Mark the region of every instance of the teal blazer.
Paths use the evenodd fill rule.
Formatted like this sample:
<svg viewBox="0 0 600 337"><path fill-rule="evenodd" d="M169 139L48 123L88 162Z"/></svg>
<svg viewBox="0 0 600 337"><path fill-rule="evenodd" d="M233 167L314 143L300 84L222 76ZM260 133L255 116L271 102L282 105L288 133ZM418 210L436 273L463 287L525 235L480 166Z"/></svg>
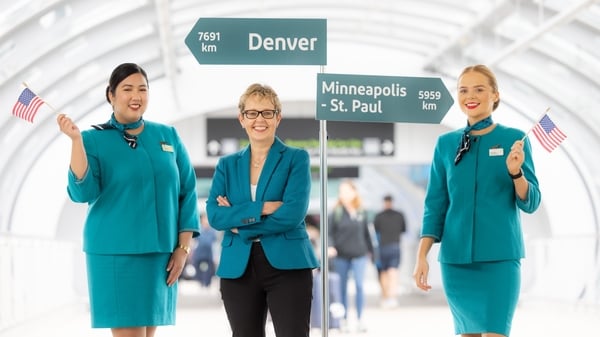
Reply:
<svg viewBox="0 0 600 337"><path fill-rule="evenodd" d="M256 193L256 200L252 202L250 180L250 145L236 153L220 158L216 167L206 206L208 221L213 228L224 232L221 247L221 256L216 274L222 278L239 278L244 272L248 263L253 239L260 239L266 257L273 267L279 269L301 269L318 267L318 262L307 233L304 220L309 205L311 182L309 154L303 149L287 146L277 137L268 154L258 181ZM283 205L271 215L260 215L265 201L282 201ZM230 207L217 206L216 196L226 196L230 203ZM231 232L233 228L238 228L238 234Z"/></svg>
<svg viewBox="0 0 600 337"><path fill-rule="evenodd" d="M144 130L138 136L136 149L130 148L124 140L121 132L115 129L97 130L93 129L81 131L89 166L84 176L79 180L69 169L67 191L71 201L89 204L83 232L83 250L91 254L122 254L169 253L174 250L178 242L179 233L185 231L193 232L193 236L199 235L198 201L196 191L196 176L186 149L174 127L145 120Z"/></svg>
<svg viewBox="0 0 600 337"><path fill-rule="evenodd" d="M523 172L529 183L528 193L524 201L516 196L513 182L507 173L506 158L514 142L523 138L523 131L498 124L490 133L479 136L472 136L471 147L457 166L453 163L463 130L449 132L439 137L434 152L425 200L424 213L421 236L431 237L440 244L439 261L443 263L459 264L519 259L525 257L525 250L521 222L521 212L532 213L537 210L541 202L541 194L532 157L532 150L528 137L524 142L525 160L522 166Z"/></svg>

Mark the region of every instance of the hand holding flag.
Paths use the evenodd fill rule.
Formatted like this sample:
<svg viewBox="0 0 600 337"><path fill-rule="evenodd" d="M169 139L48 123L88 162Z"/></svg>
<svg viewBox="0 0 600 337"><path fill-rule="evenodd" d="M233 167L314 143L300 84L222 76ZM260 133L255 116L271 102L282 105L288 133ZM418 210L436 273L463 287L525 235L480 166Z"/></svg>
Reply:
<svg viewBox="0 0 600 337"><path fill-rule="evenodd" d="M22 92L19 97L12 110L12 114L18 117L26 120L33 123L33 120L39 109L45 102L41 98L35 94L28 88L26 87Z"/></svg>

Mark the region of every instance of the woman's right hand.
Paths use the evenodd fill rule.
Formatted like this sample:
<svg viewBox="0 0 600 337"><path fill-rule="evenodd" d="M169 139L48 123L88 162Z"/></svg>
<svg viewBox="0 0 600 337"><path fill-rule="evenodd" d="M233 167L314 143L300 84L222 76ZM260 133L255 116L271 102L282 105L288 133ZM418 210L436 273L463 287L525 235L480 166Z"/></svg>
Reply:
<svg viewBox="0 0 600 337"><path fill-rule="evenodd" d="M60 131L72 139L77 139L81 137L81 133L79 128L77 126L71 119L72 118L67 117L66 114L59 114L57 117L57 124L59 125Z"/></svg>
<svg viewBox="0 0 600 337"><path fill-rule="evenodd" d="M216 199L218 206L223 207L231 207L231 205L226 196L224 196L218 195ZM238 228L232 228L230 231L233 233L237 234L239 233Z"/></svg>
<svg viewBox="0 0 600 337"><path fill-rule="evenodd" d="M263 206L261 214L264 215L269 215L274 213L283 203L282 201L265 201L263 204Z"/></svg>
<svg viewBox="0 0 600 337"><path fill-rule="evenodd" d="M431 289L431 286L427 283L428 277L429 267L428 263L426 259L418 259L416 263L413 275L417 287L422 290L427 291Z"/></svg>

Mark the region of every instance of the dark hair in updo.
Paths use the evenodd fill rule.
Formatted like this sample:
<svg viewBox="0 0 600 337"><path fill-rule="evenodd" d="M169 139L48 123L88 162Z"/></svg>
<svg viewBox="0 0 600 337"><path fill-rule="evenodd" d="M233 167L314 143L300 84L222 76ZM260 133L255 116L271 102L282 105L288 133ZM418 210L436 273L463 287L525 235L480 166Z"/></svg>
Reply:
<svg viewBox="0 0 600 337"><path fill-rule="evenodd" d="M107 101L111 104L109 97L109 91L114 96L118 84L131 75L137 73L141 73L144 77L148 84L148 80L146 72L138 65L134 63L123 63L116 67L113 71L110 77L108 86L106 88L106 93L105 93Z"/></svg>

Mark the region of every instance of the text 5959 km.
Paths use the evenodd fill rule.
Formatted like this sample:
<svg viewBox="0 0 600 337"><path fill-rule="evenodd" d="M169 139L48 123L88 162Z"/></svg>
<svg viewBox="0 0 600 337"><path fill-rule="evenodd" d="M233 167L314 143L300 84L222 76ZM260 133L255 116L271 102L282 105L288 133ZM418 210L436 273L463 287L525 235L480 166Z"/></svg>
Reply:
<svg viewBox="0 0 600 337"><path fill-rule="evenodd" d="M439 91L426 91L420 90L422 91L418 91L418 99L429 100L440 100L442 97L442 93Z"/></svg>

